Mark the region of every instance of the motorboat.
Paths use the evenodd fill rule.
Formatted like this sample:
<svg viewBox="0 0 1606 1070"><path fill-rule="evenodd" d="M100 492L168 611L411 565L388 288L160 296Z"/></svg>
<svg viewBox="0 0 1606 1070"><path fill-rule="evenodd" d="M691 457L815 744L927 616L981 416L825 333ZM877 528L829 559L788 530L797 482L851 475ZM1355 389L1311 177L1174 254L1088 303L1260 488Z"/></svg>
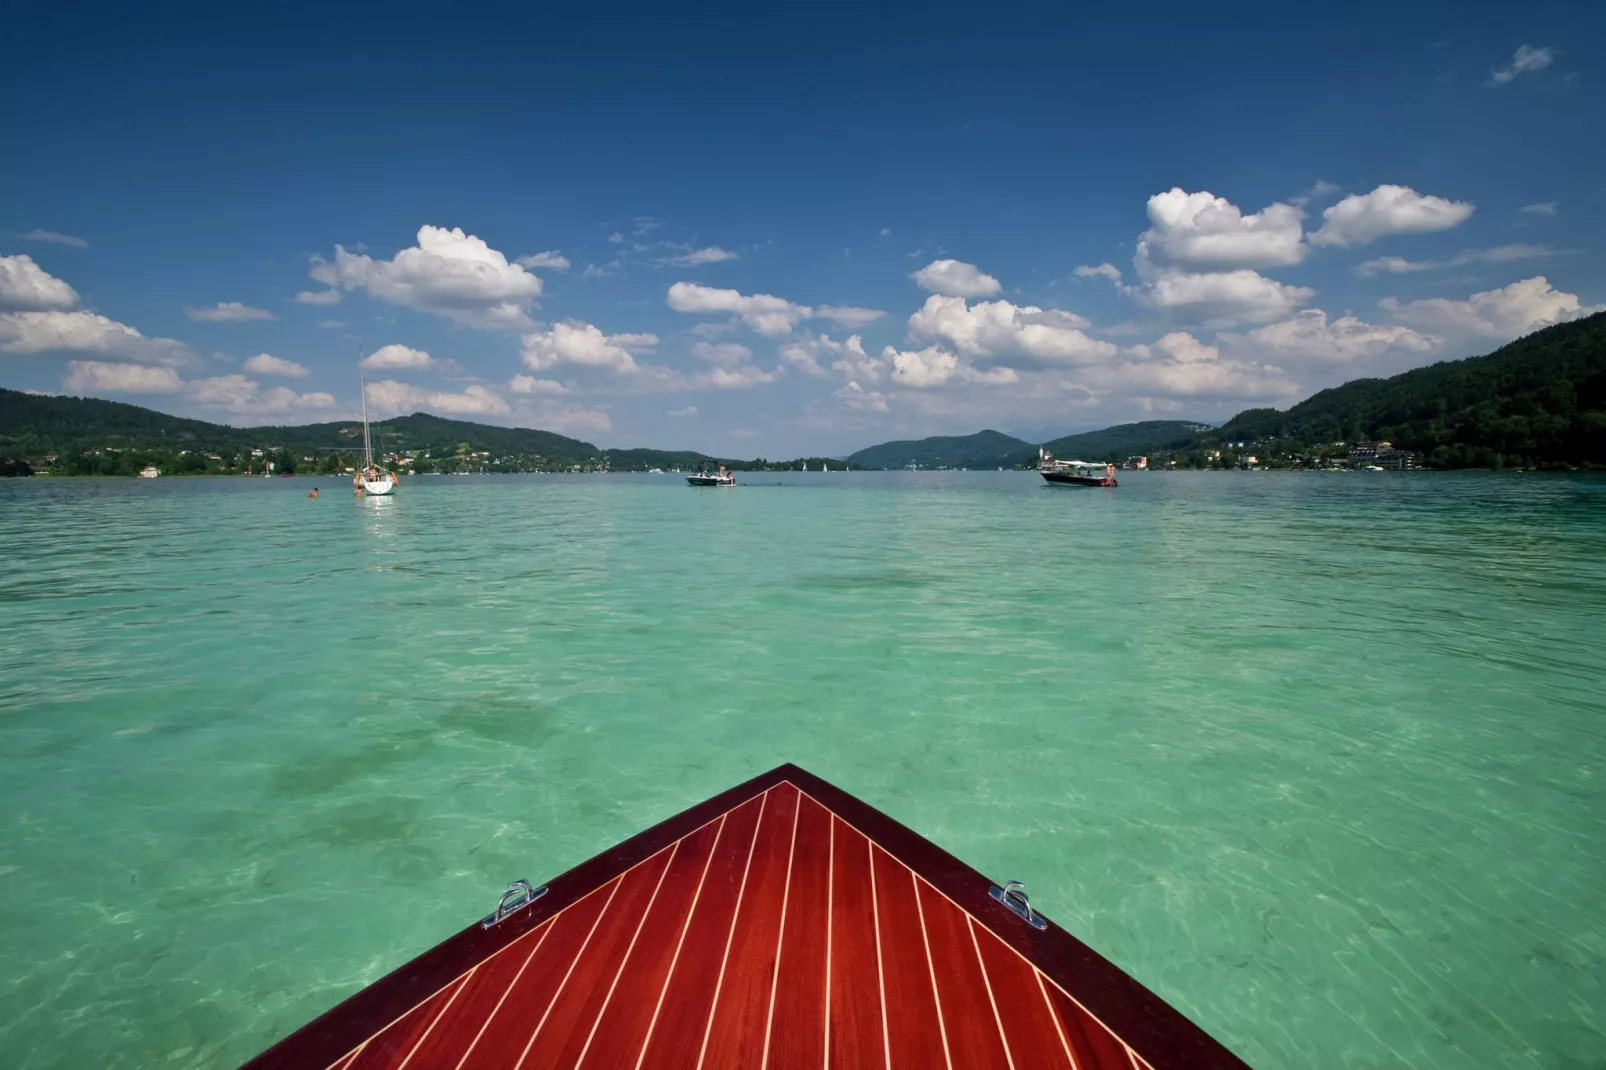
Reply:
<svg viewBox="0 0 1606 1070"><path fill-rule="evenodd" d="M1038 471L1046 481L1052 484L1105 487L1118 487L1114 464L1101 464L1085 462L1078 460L1056 460L1045 448L1040 448L1040 460Z"/></svg>

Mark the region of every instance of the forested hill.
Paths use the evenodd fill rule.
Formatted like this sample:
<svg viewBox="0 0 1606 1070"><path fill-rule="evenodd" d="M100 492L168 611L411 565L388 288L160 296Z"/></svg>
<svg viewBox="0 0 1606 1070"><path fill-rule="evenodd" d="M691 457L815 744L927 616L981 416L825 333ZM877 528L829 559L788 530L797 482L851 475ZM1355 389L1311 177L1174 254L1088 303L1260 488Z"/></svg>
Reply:
<svg viewBox="0 0 1606 1070"><path fill-rule="evenodd" d="M1318 393L1287 410L1253 409L1239 414L1208 438L1221 441L1278 439L1303 444L1378 439L1421 453L1430 464L1448 467L1542 464L1606 464L1606 312L1547 328L1518 339L1488 355L1438 363L1388 378L1356 380Z"/></svg>
<svg viewBox="0 0 1606 1070"><path fill-rule="evenodd" d="M217 452L256 448L342 449L361 444L361 421L350 420L316 424L240 428L173 416L135 405L90 398L36 395L0 388L0 452L23 454L74 448L113 447L153 449L184 449ZM543 455L578 462L600 458L604 452L592 444L543 430L494 426L417 413L372 423L372 428L387 449L438 451L456 450L460 445L497 454Z"/></svg>
<svg viewBox="0 0 1606 1070"><path fill-rule="evenodd" d="M261 469L271 459L275 471L329 472L352 460L361 443L361 421L350 420L303 425L240 428L174 416L136 405L98 399L33 394L0 388L0 461L31 459L38 468L64 474L132 475L147 463L171 474ZM695 452L646 449L601 449L590 443L540 429L497 426L416 413L371 423L377 451L413 454L415 471L491 471L584 470L643 471L653 468L694 469L722 464L741 469L799 466L805 459L776 463L715 457ZM0 474L26 474L27 467L12 464ZM807 458L811 468L820 468L824 458ZM59 458L53 466L42 460L50 455Z"/></svg>
<svg viewBox="0 0 1606 1070"><path fill-rule="evenodd" d="M1045 447L1057 458L1099 461L1117 461L1134 454L1144 454L1158 449L1173 448L1189 443L1200 435L1215 430L1210 425L1189 421L1142 421L1063 437L1046 443Z"/></svg>
<svg viewBox="0 0 1606 1070"><path fill-rule="evenodd" d="M874 469L899 469L912 464L922 468L975 468L1008 467L1034 460L1036 456L1036 446L993 430L985 430L968 436L940 436L917 440L894 441L866 448L850 455L848 460L857 466Z"/></svg>

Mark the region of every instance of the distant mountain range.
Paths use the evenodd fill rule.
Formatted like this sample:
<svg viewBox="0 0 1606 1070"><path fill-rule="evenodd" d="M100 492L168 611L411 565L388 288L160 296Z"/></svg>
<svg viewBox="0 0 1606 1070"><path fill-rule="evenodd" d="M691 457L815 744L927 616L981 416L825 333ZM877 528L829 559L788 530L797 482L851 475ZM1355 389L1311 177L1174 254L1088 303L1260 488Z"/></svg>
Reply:
<svg viewBox="0 0 1606 1070"><path fill-rule="evenodd" d="M861 467L873 469L900 469L912 464L924 468L977 468L1010 467L1035 456L1035 446L994 430L985 430L968 436L941 436L909 441L894 441L866 448L849 455L848 461Z"/></svg>
<svg viewBox="0 0 1606 1070"><path fill-rule="evenodd" d="M322 462L354 453L361 445L361 421L348 420L317 424L240 428L170 415L136 405L98 399L29 394L0 388L0 458L41 458L48 455L76 455L84 451L109 450L128 454L119 465L101 464L92 470L117 475L151 462L175 472L213 470L217 465L174 464L171 458L216 455L226 458L250 455L251 450L278 451L278 471L302 463L309 452ZM593 444L544 430L495 426L416 413L371 424L378 449L427 455L434 463L425 469L555 470L607 468L618 472L725 465L743 470L767 466L765 461L714 457L695 452L645 449L601 449ZM811 468L819 468L823 458L806 458ZM781 463L796 466L802 459Z"/></svg>
<svg viewBox="0 0 1606 1070"><path fill-rule="evenodd" d="M1132 454L1185 453L1237 441L1278 441L1292 445L1384 438L1440 467L1522 465L1606 465L1606 312L1526 335L1488 355L1434 364L1385 379L1360 379L1318 393L1287 410L1248 409L1218 428L1189 421L1145 421L1057 438L1043 444L1058 457L1094 461L1119 460ZM0 388L0 460L106 449L127 451L119 473L141 455L237 454L259 448L330 456L360 445L360 423L350 420L311 425L238 428L168 415L135 405L96 399L36 395ZM692 451L606 449L552 432L481 424L416 413L373 424L384 447L429 456L439 471L477 454L499 459L494 470L693 468L721 463L744 469L772 466L761 460L720 459ZM975 434L890 442L856 451L847 460L861 468L993 468L1033 462L1038 445L989 429ZM816 469L824 458L806 459ZM802 458L774 466L796 466Z"/></svg>
<svg viewBox="0 0 1606 1070"><path fill-rule="evenodd" d="M1359 379L1318 393L1287 410L1249 409L1219 427L1180 421L1144 421L1056 439L1043 444L1058 458L1113 462L1135 454L1199 452L1231 442L1277 440L1292 449L1324 443L1385 439L1439 467L1492 467L1504 465L1561 465L1606 467L1606 312L1536 331L1487 355L1429 365L1385 379ZM1035 458L1035 445L989 430L973 435L884 443L850 455L862 467L1003 467Z"/></svg>
<svg viewBox="0 0 1606 1070"><path fill-rule="evenodd" d="M855 452L847 459L863 468L897 469L914 465L921 468L978 468L1005 467L1036 462L1038 445L992 430L985 430L975 434L889 442ZM1185 421L1145 421L1062 437L1042 444L1056 456L1072 459L1114 459L1161 445L1191 441L1201 433L1213 430L1209 425Z"/></svg>

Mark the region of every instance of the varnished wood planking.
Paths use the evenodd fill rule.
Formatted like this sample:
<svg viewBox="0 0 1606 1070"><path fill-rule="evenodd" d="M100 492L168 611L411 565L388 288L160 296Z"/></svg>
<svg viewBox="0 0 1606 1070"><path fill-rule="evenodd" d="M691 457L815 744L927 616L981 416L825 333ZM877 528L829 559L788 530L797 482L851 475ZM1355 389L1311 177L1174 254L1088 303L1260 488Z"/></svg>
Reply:
<svg viewBox="0 0 1606 1070"><path fill-rule="evenodd" d="M1058 989L1050 986L1048 990L1049 999L1059 1017L1072 1049L1075 1053L1079 1070L1132 1070L1133 1064L1124 1044Z"/></svg>
<svg viewBox="0 0 1606 1070"><path fill-rule="evenodd" d="M768 1068L774 1070L815 1070L823 1066L825 1009L827 920L830 861L831 814L806 795L800 802L795 842L793 846L785 925L779 943L778 969L772 1018L768 1029Z"/></svg>
<svg viewBox="0 0 1606 1070"><path fill-rule="evenodd" d="M748 800L727 815L726 826L707 873L700 896L690 918L681 955L663 990L663 1012L651 1036L646 1040L642 1067L696 1067L700 1052L741 886L754 841L763 797Z"/></svg>
<svg viewBox="0 0 1606 1070"><path fill-rule="evenodd" d="M924 881L918 882L918 902L925 925L937 984L939 1005L954 1070L994 1070L1010 1066L989 996L988 984L970 936L968 916Z"/></svg>
<svg viewBox="0 0 1606 1070"><path fill-rule="evenodd" d="M350 1070L383 1070L399 1066L410 1057L415 1047L436 1022L444 1010L448 1009L465 983L460 979L439 992L369 1040L348 1064Z"/></svg>
<svg viewBox="0 0 1606 1070"><path fill-rule="evenodd" d="M506 1070L516 1064L545 1018L547 1012L582 948L590 938L594 927L605 913L621 878L617 878L551 920L553 930L542 943L517 984L513 987L462 1065L462 1070Z"/></svg>
<svg viewBox="0 0 1606 1070"><path fill-rule="evenodd" d="M789 784L771 789L755 841L750 872L734 931L722 989L711 1023L703 1061L704 1070L751 1070L762 1063L765 1030L774 978L775 959L800 794Z"/></svg>
<svg viewBox="0 0 1606 1070"><path fill-rule="evenodd" d="M573 969L558 992L542 1026L519 1065L520 1070L556 1070L575 1066L589 1041L595 1024L620 972L629 968L629 959L640 926L656 898L660 883L678 844L623 876L616 894L591 939L577 957Z"/></svg>
<svg viewBox="0 0 1606 1070"><path fill-rule="evenodd" d="M972 925L972 933L996 1003L997 1010L1015 1065L1050 1070L1080 1070L1071 1061L1057 1025L1054 1010L1049 1004L1039 983L1039 972L984 927Z"/></svg>
<svg viewBox="0 0 1606 1070"><path fill-rule="evenodd" d="M478 966L464 982L462 990L429 1031L427 1038L420 1042L410 1058L409 1067L455 1067L472 1045L504 995L525 970L534 953L552 927L549 923L523 936Z"/></svg>
<svg viewBox="0 0 1606 1070"><path fill-rule="evenodd" d="M662 1013L658 1001L677 951L682 949L682 937L695 904L700 900L700 889L725 823L718 821L703 827L682 841L666 873L657 898L637 940L630 969L620 976L619 985L597 1025L594 1037L581 1065L588 1068L633 1068L657 1013Z"/></svg>
<svg viewBox="0 0 1606 1070"><path fill-rule="evenodd" d="M880 944L889 1046L896 1055L894 1067L939 1068L948 1066L936 1001L936 991L917 899L915 874L878 848L873 851L877 898L882 937Z"/></svg>
<svg viewBox="0 0 1606 1070"><path fill-rule="evenodd" d="M886 1066L877 923L869 840L839 821L833 830L832 899L829 1066L843 1070L880 1070Z"/></svg>

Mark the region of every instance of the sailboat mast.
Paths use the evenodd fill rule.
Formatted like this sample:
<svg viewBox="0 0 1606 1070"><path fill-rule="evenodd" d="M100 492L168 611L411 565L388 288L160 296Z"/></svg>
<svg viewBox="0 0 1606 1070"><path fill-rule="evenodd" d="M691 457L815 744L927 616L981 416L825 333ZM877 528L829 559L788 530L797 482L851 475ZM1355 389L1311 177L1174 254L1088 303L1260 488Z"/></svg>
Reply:
<svg viewBox="0 0 1606 1070"><path fill-rule="evenodd" d="M363 433L364 459L364 469L372 467L373 461L366 401L366 383L365 376L361 376L362 391Z"/></svg>

